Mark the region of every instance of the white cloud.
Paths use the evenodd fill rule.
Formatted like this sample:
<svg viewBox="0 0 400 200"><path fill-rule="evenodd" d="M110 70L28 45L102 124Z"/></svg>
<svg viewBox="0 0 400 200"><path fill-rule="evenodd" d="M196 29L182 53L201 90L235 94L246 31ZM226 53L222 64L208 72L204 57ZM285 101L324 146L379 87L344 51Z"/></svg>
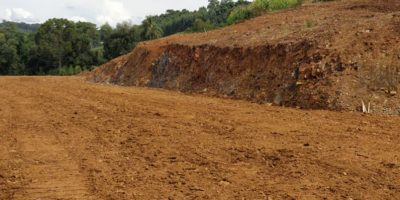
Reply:
<svg viewBox="0 0 400 200"><path fill-rule="evenodd" d="M25 19L31 18L32 16L32 14L30 12L25 10L21 8L13 8L12 11L15 17Z"/></svg>
<svg viewBox="0 0 400 200"><path fill-rule="evenodd" d="M96 17L96 19L97 23L102 24L106 23L107 22L111 24L112 25L114 25L119 22L124 21L130 20L133 18L132 17L124 4L124 2L117 0L102 0L100 6L99 13Z"/></svg>
<svg viewBox="0 0 400 200"><path fill-rule="evenodd" d="M2 18L5 20L9 21L24 22L31 22L35 21L33 15L28 11L21 8L8 8L4 10L6 11L5 12L4 16L0 16Z"/></svg>
<svg viewBox="0 0 400 200"><path fill-rule="evenodd" d="M28 23L37 22L43 22L50 18L64 18L76 20L84 20L100 25L108 21L113 26L120 22L126 21L130 21L135 24L139 23L148 15L160 14L164 12L168 9L186 9L193 10L207 5L208 0L0 0L0 19L23 21Z"/></svg>
<svg viewBox="0 0 400 200"><path fill-rule="evenodd" d="M72 17L67 17L67 19L68 19L75 22L85 22L89 21L85 18L80 16L74 16Z"/></svg>
<svg viewBox="0 0 400 200"><path fill-rule="evenodd" d="M33 15L29 11L25 10L22 8L8 8L6 9L5 10L5 14L2 18L9 21L24 22L30 22L34 21L34 19Z"/></svg>
<svg viewBox="0 0 400 200"><path fill-rule="evenodd" d="M3 18L6 20L11 20L12 12L10 9L6 9L5 12L5 16Z"/></svg>

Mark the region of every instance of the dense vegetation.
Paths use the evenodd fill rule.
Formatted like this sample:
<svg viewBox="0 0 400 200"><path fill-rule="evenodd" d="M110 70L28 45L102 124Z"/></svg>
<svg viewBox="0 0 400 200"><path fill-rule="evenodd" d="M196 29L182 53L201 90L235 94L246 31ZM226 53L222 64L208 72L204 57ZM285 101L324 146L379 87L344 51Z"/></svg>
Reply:
<svg viewBox="0 0 400 200"><path fill-rule="evenodd" d="M95 25L87 22L81 22L75 23L65 19L50 19L40 26L38 30L32 33L19 31L16 23L9 23L0 30L0 74L10 74L14 75L19 74L35 75L42 74L72 74L80 72L83 69L80 67L86 67L103 62L101 50L95 47L101 47L101 43L99 39L98 32Z"/></svg>
<svg viewBox="0 0 400 200"><path fill-rule="evenodd" d="M17 25L16 26L17 30L21 32L36 32L40 26L40 24L34 24L20 23L15 23L7 21L4 21L0 23L0 28L3 28L9 26L11 24Z"/></svg>
<svg viewBox="0 0 400 200"><path fill-rule="evenodd" d="M255 0L251 2L244 0L209 0L208 6L194 11L183 10L179 11L173 10L168 10L163 14L155 16L149 16L139 25L133 25L128 22L119 23L115 28L106 23L99 28L94 24L86 22L74 22L64 19L50 19L41 25L35 24L31 25L23 23L4 22L0 24L0 74L19 75L34 75L55 74L64 75L75 74L103 63L120 55L130 52L139 42L158 38L181 32L202 32L221 27L263 14L265 12L287 8L301 4L302 0Z"/></svg>

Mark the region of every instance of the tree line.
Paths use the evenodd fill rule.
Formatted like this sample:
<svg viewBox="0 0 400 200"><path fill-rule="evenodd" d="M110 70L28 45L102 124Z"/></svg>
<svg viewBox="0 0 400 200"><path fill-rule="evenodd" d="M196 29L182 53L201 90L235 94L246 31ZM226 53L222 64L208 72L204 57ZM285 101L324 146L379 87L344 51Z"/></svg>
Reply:
<svg viewBox="0 0 400 200"><path fill-rule="evenodd" d="M65 19L49 19L45 23L32 25L21 23L6 22L0 23L0 75L67 75L79 73L83 70L88 70L118 56L128 53L140 42L154 39L178 33L202 32L218 28L257 16L268 11L286 8L300 4L301 0L255 0L251 2L244 0L209 0L207 7L202 7L195 11L181 10L167 10L164 14L146 17L140 25L134 25L128 22L118 23L115 28L106 23L100 27L88 22L75 22Z"/></svg>

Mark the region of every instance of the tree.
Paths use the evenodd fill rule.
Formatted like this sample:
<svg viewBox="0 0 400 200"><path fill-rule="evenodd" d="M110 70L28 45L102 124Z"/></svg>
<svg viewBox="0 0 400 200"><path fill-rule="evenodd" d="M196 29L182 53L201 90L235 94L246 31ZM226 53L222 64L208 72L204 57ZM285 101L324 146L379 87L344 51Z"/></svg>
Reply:
<svg viewBox="0 0 400 200"><path fill-rule="evenodd" d="M104 42L105 41L107 41L110 37L112 33L113 30L111 26L107 23L103 25L100 28L100 40Z"/></svg>
<svg viewBox="0 0 400 200"><path fill-rule="evenodd" d="M0 74L12 74L14 70L17 66L18 61L16 45L16 41L14 40L8 40L5 34L4 33L0 33Z"/></svg>
<svg viewBox="0 0 400 200"><path fill-rule="evenodd" d="M156 39L162 37L163 33L162 29L154 22L153 18L149 17L143 22L142 26L143 28L142 38L146 40L151 40Z"/></svg>
<svg viewBox="0 0 400 200"><path fill-rule="evenodd" d="M85 22L80 22L76 23L76 37L74 41L73 42L73 50L74 54L73 56L74 60L71 62L73 62L75 66L89 66L96 63L96 55L91 50L96 47L100 47L100 37L97 31L96 26L96 25L91 23Z"/></svg>
<svg viewBox="0 0 400 200"><path fill-rule="evenodd" d="M53 69L60 68L65 65L69 65L73 63L73 53L74 55L73 43L76 39L76 27L74 23L68 20L64 19L50 19L40 26L37 33L35 38L40 62L43 66L43 71L47 72Z"/></svg>
<svg viewBox="0 0 400 200"><path fill-rule="evenodd" d="M8 21L3 20L0 24L0 28L3 28L9 26L11 23L11 25L15 25L18 32L25 33L31 33L36 32L40 25L41 24L28 24L23 22L19 23Z"/></svg>
<svg viewBox="0 0 400 200"><path fill-rule="evenodd" d="M208 0L208 4L207 7L208 11L213 11L217 10L217 9L219 6L219 1L217 0Z"/></svg>
<svg viewBox="0 0 400 200"><path fill-rule="evenodd" d="M103 41L104 53L105 58L110 59L117 57L117 56L125 54L131 51L135 47L138 42L142 40L140 34L140 27L132 25L127 22L122 22L124 23L119 23L115 29L110 31L110 26L106 24L101 27L100 32L101 37Z"/></svg>
<svg viewBox="0 0 400 200"><path fill-rule="evenodd" d="M247 6L238 6L240 7L236 7L230 14L227 19L227 23L230 24L232 24L241 21L251 18L253 14L252 15L252 10Z"/></svg>
<svg viewBox="0 0 400 200"><path fill-rule="evenodd" d="M32 55L29 61L30 68L34 68L33 73L40 74L45 74L49 73L54 74L58 72L65 71L60 69L67 69L68 72L78 71L80 70L69 70L71 69L82 68L80 67L87 68L100 63L103 62L102 55L102 51L98 50L101 45L100 38L100 34L95 24L84 22L79 22L75 23L65 19L50 19L40 26L35 36L35 45L31 50Z"/></svg>
<svg viewBox="0 0 400 200"><path fill-rule="evenodd" d="M211 22L213 24L217 26L224 26L226 22L228 16L233 9L236 5L233 1L234 0L221 0L220 2L217 0L209 0L209 3L207 7L208 11L208 13L207 20Z"/></svg>
<svg viewBox="0 0 400 200"><path fill-rule="evenodd" d="M21 34L17 32L16 24L12 23L7 23L4 27L0 29L0 74L14 74L23 73L24 69L24 65L20 61L18 54L20 49L20 45L22 44L21 39L22 38Z"/></svg>
<svg viewBox="0 0 400 200"><path fill-rule="evenodd" d="M197 32L205 32L209 30L212 30L214 27L211 23L203 21L202 19L198 18L197 18L193 24L192 29L191 27L190 31Z"/></svg>

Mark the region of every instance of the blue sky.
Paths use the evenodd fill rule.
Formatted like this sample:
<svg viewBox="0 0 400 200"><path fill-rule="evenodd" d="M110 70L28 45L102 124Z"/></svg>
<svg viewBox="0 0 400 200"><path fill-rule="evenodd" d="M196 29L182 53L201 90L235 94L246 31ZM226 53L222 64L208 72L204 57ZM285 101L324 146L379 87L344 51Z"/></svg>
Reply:
<svg viewBox="0 0 400 200"><path fill-rule="evenodd" d="M183 9L194 10L207 5L208 0L0 0L0 20L7 20L12 21L33 23L42 22L50 18L66 18L75 21L86 21L95 23L99 25L109 22L112 26L119 22L126 21L130 21L133 23L140 23L147 15L151 15L163 13L168 9Z"/></svg>

